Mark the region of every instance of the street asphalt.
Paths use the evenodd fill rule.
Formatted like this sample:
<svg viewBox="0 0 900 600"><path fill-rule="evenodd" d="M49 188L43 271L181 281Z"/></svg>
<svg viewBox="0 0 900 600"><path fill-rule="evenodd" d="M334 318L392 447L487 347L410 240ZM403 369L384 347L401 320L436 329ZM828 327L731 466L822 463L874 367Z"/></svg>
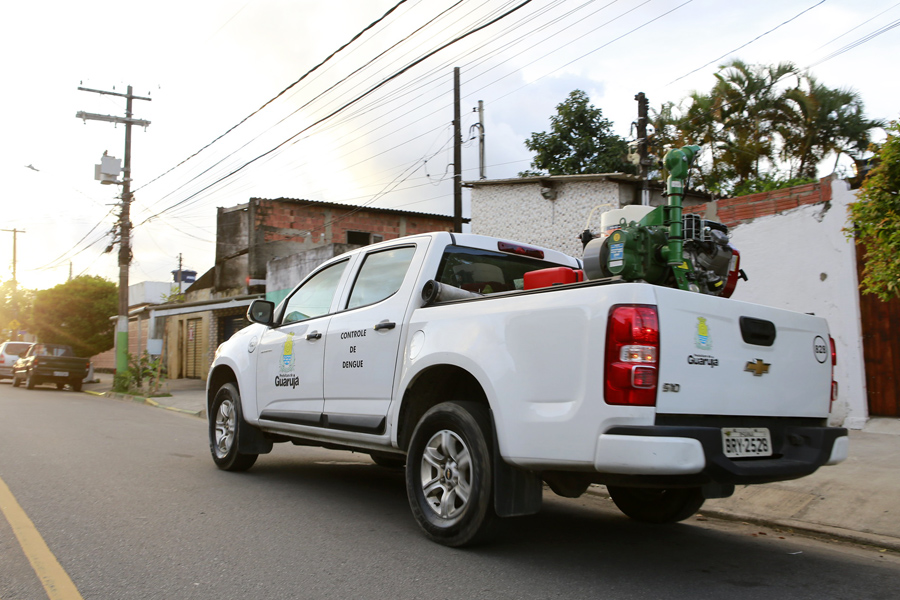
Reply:
<svg viewBox="0 0 900 600"><path fill-rule="evenodd" d="M900 419L871 418L863 430L850 430L850 457L840 465L822 467L813 475L796 480L759 485L739 487L731 498L707 500L701 511L701 515L763 524L776 528L825 536L867 544L882 549L900 550ZM206 419L205 382L198 379L168 380L163 387L163 392L171 395L151 398L124 395L111 392L112 375L97 373L98 383L85 384L84 390L91 394L145 403L152 406ZM592 486L590 493L606 494L604 486Z"/></svg>

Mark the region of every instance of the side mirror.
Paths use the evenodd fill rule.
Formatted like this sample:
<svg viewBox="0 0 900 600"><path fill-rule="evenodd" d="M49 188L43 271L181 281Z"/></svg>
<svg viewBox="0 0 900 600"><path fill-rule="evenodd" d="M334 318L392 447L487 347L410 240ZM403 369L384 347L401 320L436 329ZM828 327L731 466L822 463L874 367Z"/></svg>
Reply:
<svg viewBox="0 0 900 600"><path fill-rule="evenodd" d="M274 313L275 309L275 303L264 300L254 300L248 308L247 317L249 321L269 326L273 324Z"/></svg>

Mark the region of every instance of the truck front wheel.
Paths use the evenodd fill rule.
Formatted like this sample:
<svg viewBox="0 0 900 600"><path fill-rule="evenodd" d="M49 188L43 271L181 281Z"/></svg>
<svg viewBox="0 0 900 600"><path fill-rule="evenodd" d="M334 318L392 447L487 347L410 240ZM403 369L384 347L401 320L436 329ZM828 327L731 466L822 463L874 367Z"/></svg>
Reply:
<svg viewBox="0 0 900 600"><path fill-rule="evenodd" d="M30 390L34 389L37 384L37 379L33 371L29 371L27 375L26 384L26 388Z"/></svg>
<svg viewBox="0 0 900 600"><path fill-rule="evenodd" d="M238 454L238 440L242 433L242 429L248 427L242 417L240 395L234 384L226 383L220 387L212 404L209 421L209 438L211 454L215 463L220 469L228 471L247 471L256 461L259 454Z"/></svg>
<svg viewBox="0 0 900 600"><path fill-rule="evenodd" d="M704 497L700 488L665 488L667 489L607 486L609 493L617 507L627 516L637 521L655 524L662 524L678 522L687 519L698 511L704 502Z"/></svg>
<svg viewBox="0 0 900 600"><path fill-rule="evenodd" d="M490 423L486 408L480 404L468 402L447 402L438 405L426 412L413 433L407 457L406 474L407 493L414 517L429 539L444 545L458 547L486 541L492 533L497 518L493 506Z"/></svg>

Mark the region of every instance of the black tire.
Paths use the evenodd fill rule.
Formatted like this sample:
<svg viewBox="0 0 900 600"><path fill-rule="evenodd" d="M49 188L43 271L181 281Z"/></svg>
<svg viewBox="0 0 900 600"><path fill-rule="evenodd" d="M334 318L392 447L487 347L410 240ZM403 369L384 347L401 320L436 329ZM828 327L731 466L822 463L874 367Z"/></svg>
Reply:
<svg viewBox="0 0 900 600"><path fill-rule="evenodd" d="M235 385L227 382L219 388L214 399L209 416L209 437L210 449L214 462L220 469L228 471L247 471L256 461L259 454L238 454L239 439L244 429L248 427L242 416L240 395Z"/></svg>
<svg viewBox="0 0 900 600"><path fill-rule="evenodd" d="M642 522L656 524L674 523L687 519L698 511L704 502L704 498L700 487L686 488L642 488L607 486L609 493L617 507L630 518Z"/></svg>
<svg viewBox="0 0 900 600"><path fill-rule="evenodd" d="M36 378L33 373L33 371L29 371L27 374L26 384L26 388L30 390L34 389L37 384Z"/></svg>
<svg viewBox="0 0 900 600"><path fill-rule="evenodd" d="M374 463L379 466L384 468L396 470L403 469L406 464L406 458L399 455L373 452L370 456Z"/></svg>
<svg viewBox="0 0 900 600"><path fill-rule="evenodd" d="M63 390L65 386L65 383L55 383L57 390Z"/></svg>
<svg viewBox="0 0 900 600"><path fill-rule="evenodd" d="M83 381L81 380L72 380L69 383L70 386L73 392L81 392L82 390Z"/></svg>
<svg viewBox="0 0 900 600"><path fill-rule="evenodd" d="M15 387L19 387L21 384L21 380L14 374L12 378L12 386Z"/></svg>
<svg viewBox="0 0 900 600"><path fill-rule="evenodd" d="M485 406L469 402L446 402L433 407L420 420L412 436L407 456L406 475L407 494L414 517L428 538L443 545L457 547L485 542L492 536L497 519L493 503L490 419Z"/></svg>

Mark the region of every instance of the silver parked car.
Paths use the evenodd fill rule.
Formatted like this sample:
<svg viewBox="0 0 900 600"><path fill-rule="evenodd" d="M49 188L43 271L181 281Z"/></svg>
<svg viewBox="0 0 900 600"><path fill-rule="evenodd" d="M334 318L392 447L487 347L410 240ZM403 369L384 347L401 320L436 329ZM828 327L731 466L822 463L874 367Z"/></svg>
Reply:
<svg viewBox="0 0 900 600"><path fill-rule="evenodd" d="M18 358L28 350L32 344L30 342L10 341L0 343L0 379L8 378L12 378L12 374L13 366Z"/></svg>

